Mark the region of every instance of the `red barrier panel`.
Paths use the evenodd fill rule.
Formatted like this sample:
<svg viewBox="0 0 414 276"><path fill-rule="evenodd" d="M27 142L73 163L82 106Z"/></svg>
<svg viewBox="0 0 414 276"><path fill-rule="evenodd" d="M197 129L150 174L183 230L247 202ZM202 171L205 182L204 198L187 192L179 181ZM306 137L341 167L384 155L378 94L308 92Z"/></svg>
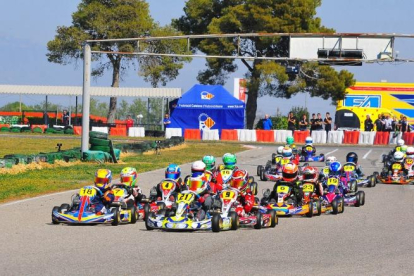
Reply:
<svg viewBox="0 0 414 276"><path fill-rule="evenodd" d="M201 131L198 129L185 129L184 135L184 139L189 140L201 140Z"/></svg>
<svg viewBox="0 0 414 276"><path fill-rule="evenodd" d="M74 126L73 128L75 136L76 135L81 135L82 133L82 127L80 126Z"/></svg>
<svg viewBox="0 0 414 276"><path fill-rule="evenodd" d="M305 143L306 137L310 136L310 132L306 130L307 131L294 131L294 135L293 135L295 143Z"/></svg>
<svg viewBox="0 0 414 276"><path fill-rule="evenodd" d="M388 145L389 141L389 132L376 132L376 135L374 141L374 145Z"/></svg>
<svg viewBox="0 0 414 276"><path fill-rule="evenodd" d="M126 127L119 127L115 128L111 128L110 131L110 135L113 136L127 136L127 134Z"/></svg>
<svg viewBox="0 0 414 276"><path fill-rule="evenodd" d="M274 142L274 131L270 130L256 130L256 141L259 142Z"/></svg>
<svg viewBox="0 0 414 276"><path fill-rule="evenodd" d="M48 126L46 125L31 125L31 130L32 130L37 127L41 128L44 133L45 130L45 128L46 130Z"/></svg>
<svg viewBox="0 0 414 276"><path fill-rule="evenodd" d="M359 131L344 131L344 137L343 144L358 144L359 138Z"/></svg>
<svg viewBox="0 0 414 276"><path fill-rule="evenodd" d="M5 127L10 127L10 125L8 124L0 124L0 128Z"/></svg>
<svg viewBox="0 0 414 276"><path fill-rule="evenodd" d="M405 132L403 136L403 140L404 140L406 145L413 145L414 141L414 133L409 132Z"/></svg>
<svg viewBox="0 0 414 276"><path fill-rule="evenodd" d="M226 141L237 141L238 139L238 137L237 130L229 130L223 129L221 132L221 140Z"/></svg>

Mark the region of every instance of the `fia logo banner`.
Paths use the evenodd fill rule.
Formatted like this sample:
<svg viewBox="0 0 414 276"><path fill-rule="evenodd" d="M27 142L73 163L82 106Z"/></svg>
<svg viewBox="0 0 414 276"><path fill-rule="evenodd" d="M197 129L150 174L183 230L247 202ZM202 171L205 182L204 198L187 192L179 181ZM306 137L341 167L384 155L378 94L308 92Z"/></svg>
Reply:
<svg viewBox="0 0 414 276"><path fill-rule="evenodd" d="M215 97L214 96L214 95L206 91L202 91L204 92L201 92L201 99L205 100L209 100Z"/></svg>
<svg viewBox="0 0 414 276"><path fill-rule="evenodd" d="M347 95L343 101L343 106L346 107L366 107L377 108L381 107L381 96L377 95Z"/></svg>
<svg viewBox="0 0 414 276"><path fill-rule="evenodd" d="M203 114L200 114L198 119L199 121L199 129L201 130L210 129L215 125L215 121L205 113L201 113Z"/></svg>

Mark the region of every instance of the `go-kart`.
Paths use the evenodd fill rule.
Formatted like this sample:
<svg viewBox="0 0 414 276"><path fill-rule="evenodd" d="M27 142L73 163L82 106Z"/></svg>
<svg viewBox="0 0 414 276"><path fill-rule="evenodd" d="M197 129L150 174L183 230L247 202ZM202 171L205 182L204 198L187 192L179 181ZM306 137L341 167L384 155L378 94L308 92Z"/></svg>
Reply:
<svg viewBox="0 0 414 276"><path fill-rule="evenodd" d="M222 190L218 196L220 201L220 206L219 210L212 212L211 225L213 232L219 232L223 230L237 230L239 227L239 218L237 214L232 208L233 205L236 201L238 197L238 193L237 190L231 189L225 189L227 190Z"/></svg>
<svg viewBox="0 0 414 276"><path fill-rule="evenodd" d="M312 217L314 212L314 204L312 199L308 203L304 204L301 202L298 203L296 199L292 193L292 187L285 185L275 185L274 191L272 193L268 188L264 193L264 198L270 198L269 202L262 199L262 204L264 204L267 209L275 210L277 215L283 216L300 215L305 215L308 217Z"/></svg>
<svg viewBox="0 0 414 276"><path fill-rule="evenodd" d="M316 192L316 188L317 188L314 183L310 182L304 182L302 186L303 196L302 203L305 204L309 204L311 201L313 204L313 214L319 216L321 215L322 211L322 200L318 194Z"/></svg>
<svg viewBox="0 0 414 276"><path fill-rule="evenodd" d="M276 163L272 163L271 159L267 162L265 166L259 165L257 168L257 173L259 177L260 175L260 180L265 181L269 180L272 181L276 181L281 179L281 177L282 167L287 164L292 162L292 159L291 159L287 157L276 157L277 161Z"/></svg>
<svg viewBox="0 0 414 276"><path fill-rule="evenodd" d="M322 212L325 213L330 213L334 214L343 213L344 211L345 205L345 201L343 196L342 187L340 187L340 181L339 177L337 177L329 176L326 181L325 187L326 186L328 187L327 188L322 198Z"/></svg>
<svg viewBox="0 0 414 276"><path fill-rule="evenodd" d="M52 223L55 224L63 223L70 224L99 224L110 223L115 226L121 223L135 223L138 218L137 210L135 205L126 206L128 205L124 202L113 202L106 210L103 214L98 214L95 210L94 205L92 203L94 199L101 191L93 186L87 186L80 189L79 193L72 196L72 204L63 204L60 206L53 207L52 214ZM118 195L122 197L120 190L117 190Z"/></svg>
<svg viewBox="0 0 414 276"><path fill-rule="evenodd" d="M398 184L405 185L410 184L413 180L410 179L406 173L402 163L394 162L391 166L390 170L386 169L385 167L381 173L382 174L378 174L377 179L380 181L385 184Z"/></svg>
<svg viewBox="0 0 414 276"><path fill-rule="evenodd" d="M299 160L301 162L323 162L325 161L325 157L324 154L316 155L314 155L313 151L313 147L309 146L306 146L304 152L300 155Z"/></svg>
<svg viewBox="0 0 414 276"><path fill-rule="evenodd" d="M171 179L164 179L159 185L159 187L161 191L161 199L159 200L157 199L157 195L150 195L150 199L146 205L145 203L144 210L144 216L150 212L157 212L162 209L169 210L171 209L175 201L171 201L171 198L174 197L173 194L176 190L178 183L175 181Z"/></svg>
<svg viewBox="0 0 414 276"><path fill-rule="evenodd" d="M368 176L367 178L360 178L356 172L356 167L354 163L349 162L344 164L343 169L343 178L344 176L346 181L355 180L357 184L358 187L375 187L377 182L376 177L373 175Z"/></svg>
<svg viewBox="0 0 414 276"><path fill-rule="evenodd" d="M340 178L341 183L343 188L341 189L343 194L342 195L344 199L345 204L349 206L353 206L358 207L363 206L365 203L365 192L363 191L358 191L358 187L356 178L353 177L345 174L343 174Z"/></svg>
<svg viewBox="0 0 414 276"><path fill-rule="evenodd" d="M198 196L197 194L189 190L185 190L178 194L175 204L176 204L176 208L169 210L162 209L155 213L150 211L146 218L145 223L147 230L159 229L168 230L188 230L192 231L197 230L211 230L211 217L209 213L201 215L203 211L199 205L195 200Z"/></svg>

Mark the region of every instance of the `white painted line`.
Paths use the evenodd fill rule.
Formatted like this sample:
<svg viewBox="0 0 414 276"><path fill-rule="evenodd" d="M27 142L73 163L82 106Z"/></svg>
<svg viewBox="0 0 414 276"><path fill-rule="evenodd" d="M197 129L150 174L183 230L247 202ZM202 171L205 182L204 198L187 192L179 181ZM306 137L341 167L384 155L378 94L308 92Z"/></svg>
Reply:
<svg viewBox="0 0 414 276"><path fill-rule="evenodd" d="M371 149L363 156L363 160L364 158L365 160L372 151L372 149Z"/></svg>
<svg viewBox="0 0 414 276"><path fill-rule="evenodd" d="M325 156L329 156L328 155L333 153L339 150L338 148L334 150L324 154Z"/></svg>

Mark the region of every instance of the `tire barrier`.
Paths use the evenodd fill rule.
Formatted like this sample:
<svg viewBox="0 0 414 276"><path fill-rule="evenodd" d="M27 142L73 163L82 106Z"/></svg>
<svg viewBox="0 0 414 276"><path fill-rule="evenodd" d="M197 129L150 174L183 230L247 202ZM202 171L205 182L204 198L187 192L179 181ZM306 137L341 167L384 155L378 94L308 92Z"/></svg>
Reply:
<svg viewBox="0 0 414 276"><path fill-rule="evenodd" d="M397 133L397 134L394 132L390 132L389 136L389 140L388 144L397 144L397 142L400 138L401 140L403 135L401 134L403 133Z"/></svg>
<svg viewBox="0 0 414 276"><path fill-rule="evenodd" d="M409 132L405 132L403 136L403 138L405 142L406 145L413 145L414 143L414 133Z"/></svg>
<svg viewBox="0 0 414 276"><path fill-rule="evenodd" d="M202 140L212 140L216 141L220 140L219 138L219 134L218 129L213 129L215 130L203 130L202 133Z"/></svg>
<svg viewBox="0 0 414 276"><path fill-rule="evenodd" d="M100 132L109 134L108 133L108 127L92 127L92 131L95 132Z"/></svg>
<svg viewBox="0 0 414 276"><path fill-rule="evenodd" d="M39 128L42 129L42 133L49 127L46 125L31 125L31 129L34 130L35 128Z"/></svg>
<svg viewBox="0 0 414 276"><path fill-rule="evenodd" d="M341 144L343 143L344 133L343 131L330 131L328 134L328 143L331 144Z"/></svg>
<svg viewBox="0 0 414 276"><path fill-rule="evenodd" d="M290 130L274 130L275 137L274 139L276 143L285 143L288 136L292 136L292 131Z"/></svg>
<svg viewBox="0 0 414 276"><path fill-rule="evenodd" d="M274 142L275 140L275 135L273 130L256 130L256 141L259 142Z"/></svg>
<svg viewBox="0 0 414 276"><path fill-rule="evenodd" d="M359 136L360 131L344 131L344 135L343 144L358 144Z"/></svg>
<svg viewBox="0 0 414 276"><path fill-rule="evenodd" d="M128 130L128 136L131 137L145 137L145 128L143 127L130 127Z"/></svg>
<svg viewBox="0 0 414 276"><path fill-rule="evenodd" d="M183 135L182 133L182 129L180 128L166 128L165 131L165 137L166 139L170 139L171 137L176 136L182 137Z"/></svg>
<svg viewBox="0 0 414 276"><path fill-rule="evenodd" d="M185 129L184 134L184 139L187 140L201 140L201 131L198 129Z"/></svg>
<svg viewBox="0 0 414 276"><path fill-rule="evenodd" d="M43 133L44 132L42 128L38 127L36 127L32 129L32 132L35 133Z"/></svg>
<svg viewBox="0 0 414 276"><path fill-rule="evenodd" d="M313 143L320 144L326 144L327 140L327 136L326 131L322 130L324 131L312 131L311 138L312 136L313 142Z"/></svg>
<svg viewBox="0 0 414 276"><path fill-rule="evenodd" d="M0 128L0 132L10 132L10 128L5 126L3 126Z"/></svg>
<svg viewBox="0 0 414 276"><path fill-rule="evenodd" d="M374 131L370 132L362 131L364 132L360 132L358 143L358 144L369 145L373 145L375 140L376 132Z"/></svg>
<svg viewBox="0 0 414 276"><path fill-rule="evenodd" d="M221 132L221 140L226 141L238 141L238 134L237 130L231 129L233 130L229 130L223 129Z"/></svg>
<svg viewBox="0 0 414 276"><path fill-rule="evenodd" d="M110 135L113 136L127 136L127 131L126 127L117 127L115 128L110 128Z"/></svg>
<svg viewBox="0 0 414 276"><path fill-rule="evenodd" d="M389 139L389 132L377 132L375 136L374 143L374 145L388 145Z"/></svg>
<svg viewBox="0 0 414 276"><path fill-rule="evenodd" d="M238 133L239 141L243 141L253 142L257 141L256 132L256 130L240 129L237 130Z"/></svg>
<svg viewBox="0 0 414 276"><path fill-rule="evenodd" d="M306 137L310 136L310 132L307 130L305 131L295 131L293 135L295 143L305 143L305 141Z"/></svg>

